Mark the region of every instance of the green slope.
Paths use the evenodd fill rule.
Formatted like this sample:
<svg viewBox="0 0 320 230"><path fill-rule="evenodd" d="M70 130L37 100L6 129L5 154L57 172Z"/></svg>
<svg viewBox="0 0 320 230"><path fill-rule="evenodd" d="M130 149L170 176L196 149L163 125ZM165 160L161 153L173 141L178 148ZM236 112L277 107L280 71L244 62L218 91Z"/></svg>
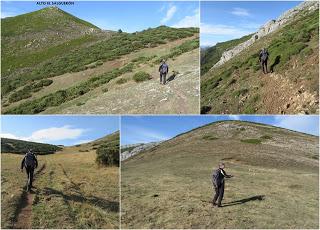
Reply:
<svg viewBox="0 0 320 230"><path fill-rule="evenodd" d="M219 61L221 57L223 52L228 50L249 39L252 35L250 35L252 34L241 37L241 38L228 41L224 42L218 43L214 46L207 48L203 48L201 51L201 75L203 75L211 69L211 67Z"/></svg>
<svg viewBox="0 0 320 230"><path fill-rule="evenodd" d="M319 91L318 84L318 77L319 73L318 68L319 28L319 10L307 15L302 14L289 24L275 32L268 35L255 43L244 51L213 71L207 72L201 79L201 104L203 113L299 113L302 111L307 114L312 113L316 113L318 107L316 99ZM263 47L267 48L270 54L269 63L269 69L272 73L264 76L261 72L258 57L259 52Z"/></svg>
<svg viewBox="0 0 320 230"><path fill-rule="evenodd" d="M262 124L238 121L223 121L206 125L175 137L162 143L155 148L146 151L130 158L121 164L122 228L140 229L144 228L151 229L218 229L294 228L318 228L319 193L318 189L319 183L318 137ZM214 208L211 203L213 192L211 180L211 173L222 160L226 165L226 172L235 176L226 182L224 198L221 208Z"/></svg>
<svg viewBox="0 0 320 230"><path fill-rule="evenodd" d="M55 145L39 143L26 141L11 139L5 138L1 138L1 152L4 153L15 153L22 154L26 153L29 149L32 149L36 154L40 155L51 154L62 149L61 147Z"/></svg>

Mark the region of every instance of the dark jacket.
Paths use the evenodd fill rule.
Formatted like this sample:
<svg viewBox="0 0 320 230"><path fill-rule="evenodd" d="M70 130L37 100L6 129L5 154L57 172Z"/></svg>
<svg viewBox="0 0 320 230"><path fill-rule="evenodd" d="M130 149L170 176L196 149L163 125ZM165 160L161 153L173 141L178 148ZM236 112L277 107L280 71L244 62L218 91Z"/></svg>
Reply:
<svg viewBox="0 0 320 230"><path fill-rule="evenodd" d="M38 166L38 162L36 157L35 154L31 153L28 152L24 157L21 163L21 169L23 169L23 167L28 167L37 168Z"/></svg>
<svg viewBox="0 0 320 230"><path fill-rule="evenodd" d="M169 67L166 63L162 63L159 67L159 72L162 73L167 74L169 71Z"/></svg>
<svg viewBox="0 0 320 230"><path fill-rule="evenodd" d="M259 59L260 63L262 61L267 61L269 56L269 54L267 50L261 50L259 54Z"/></svg>
<svg viewBox="0 0 320 230"><path fill-rule="evenodd" d="M214 186L218 186L218 187L222 185L224 182L224 178L227 177L225 178L230 178L231 176L232 175L228 175L223 169L219 168L219 169L214 170L212 176L212 182Z"/></svg>

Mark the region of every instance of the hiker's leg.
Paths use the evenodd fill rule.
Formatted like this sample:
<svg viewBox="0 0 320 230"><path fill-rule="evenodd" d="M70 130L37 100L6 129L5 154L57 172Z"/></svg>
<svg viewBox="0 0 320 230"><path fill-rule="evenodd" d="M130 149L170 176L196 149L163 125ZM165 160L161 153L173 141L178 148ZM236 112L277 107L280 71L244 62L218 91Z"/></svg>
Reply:
<svg viewBox="0 0 320 230"><path fill-rule="evenodd" d="M214 197L212 201L213 204L215 204L218 198L219 192L217 191L219 191L218 187L215 186L214 189L215 189L215 193Z"/></svg>
<svg viewBox="0 0 320 230"><path fill-rule="evenodd" d="M268 73L267 63L267 59L265 62L266 73Z"/></svg>
<svg viewBox="0 0 320 230"><path fill-rule="evenodd" d="M166 84L166 75L168 74L164 74L163 77L163 84Z"/></svg>
<svg viewBox="0 0 320 230"><path fill-rule="evenodd" d="M160 73L160 85L162 82L162 73Z"/></svg>
<svg viewBox="0 0 320 230"><path fill-rule="evenodd" d="M30 190L32 187L32 185L34 173L34 168L30 168Z"/></svg>
<svg viewBox="0 0 320 230"><path fill-rule="evenodd" d="M221 206L221 204L224 194L224 183L220 186L219 191L218 206Z"/></svg>
<svg viewBox="0 0 320 230"><path fill-rule="evenodd" d="M26 167L27 179L27 191L31 190L30 189L30 167Z"/></svg>

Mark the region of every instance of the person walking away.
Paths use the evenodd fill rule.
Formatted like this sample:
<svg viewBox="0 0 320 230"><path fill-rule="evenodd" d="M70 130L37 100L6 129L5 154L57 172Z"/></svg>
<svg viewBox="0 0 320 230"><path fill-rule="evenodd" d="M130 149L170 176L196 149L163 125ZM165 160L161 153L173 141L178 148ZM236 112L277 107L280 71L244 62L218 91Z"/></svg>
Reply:
<svg viewBox="0 0 320 230"><path fill-rule="evenodd" d="M264 74L267 74L268 72L267 65L269 54L266 48L263 48L260 52L259 56L259 60Z"/></svg>
<svg viewBox="0 0 320 230"><path fill-rule="evenodd" d="M30 149L25 155L21 163L21 170L22 172L24 167L25 167L27 175L27 180L28 178L27 185L27 191L31 191L33 179L34 171L34 169L38 167L38 162L36 157L32 150Z"/></svg>
<svg viewBox="0 0 320 230"><path fill-rule="evenodd" d="M166 83L166 75L167 75L169 71L169 67L165 60L162 60L161 63L160 67L159 65L160 80L160 84L161 84L165 85Z"/></svg>
<svg viewBox="0 0 320 230"><path fill-rule="evenodd" d="M224 179L234 177L231 175L229 175L224 171L225 165L223 162L219 163L219 168L214 170L212 176L212 182L215 190L215 194L212 201L213 205L214 206L221 207L221 203L224 195L224 191L225 183Z"/></svg>

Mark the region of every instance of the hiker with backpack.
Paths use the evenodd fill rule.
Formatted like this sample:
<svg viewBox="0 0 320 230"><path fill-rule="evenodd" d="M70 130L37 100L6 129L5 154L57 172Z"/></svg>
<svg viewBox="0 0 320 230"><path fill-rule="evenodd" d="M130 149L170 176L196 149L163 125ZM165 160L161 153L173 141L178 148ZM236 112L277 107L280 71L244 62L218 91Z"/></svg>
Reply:
<svg viewBox="0 0 320 230"><path fill-rule="evenodd" d="M267 74L268 72L267 65L269 54L266 48L264 48L260 51L259 56L259 61L260 63L264 74Z"/></svg>
<svg viewBox="0 0 320 230"><path fill-rule="evenodd" d="M225 165L223 162L219 163L219 168L214 170L212 176L212 180L213 186L215 190L215 194L213 199L212 202L213 206L222 207L221 204L224 194L224 186L225 184L224 179L234 177L231 175L229 175L224 171Z"/></svg>
<svg viewBox="0 0 320 230"><path fill-rule="evenodd" d="M21 170L22 172L24 167L25 167L27 175L28 182L27 183L27 191L31 191L33 178L34 173L34 169L38 167L38 162L36 157L32 150L30 149L25 155L21 163Z"/></svg>
<svg viewBox="0 0 320 230"><path fill-rule="evenodd" d="M166 83L166 75L167 75L169 71L169 67L165 60L162 60L161 63L160 67L159 65L160 80L160 84L161 84L165 85Z"/></svg>

